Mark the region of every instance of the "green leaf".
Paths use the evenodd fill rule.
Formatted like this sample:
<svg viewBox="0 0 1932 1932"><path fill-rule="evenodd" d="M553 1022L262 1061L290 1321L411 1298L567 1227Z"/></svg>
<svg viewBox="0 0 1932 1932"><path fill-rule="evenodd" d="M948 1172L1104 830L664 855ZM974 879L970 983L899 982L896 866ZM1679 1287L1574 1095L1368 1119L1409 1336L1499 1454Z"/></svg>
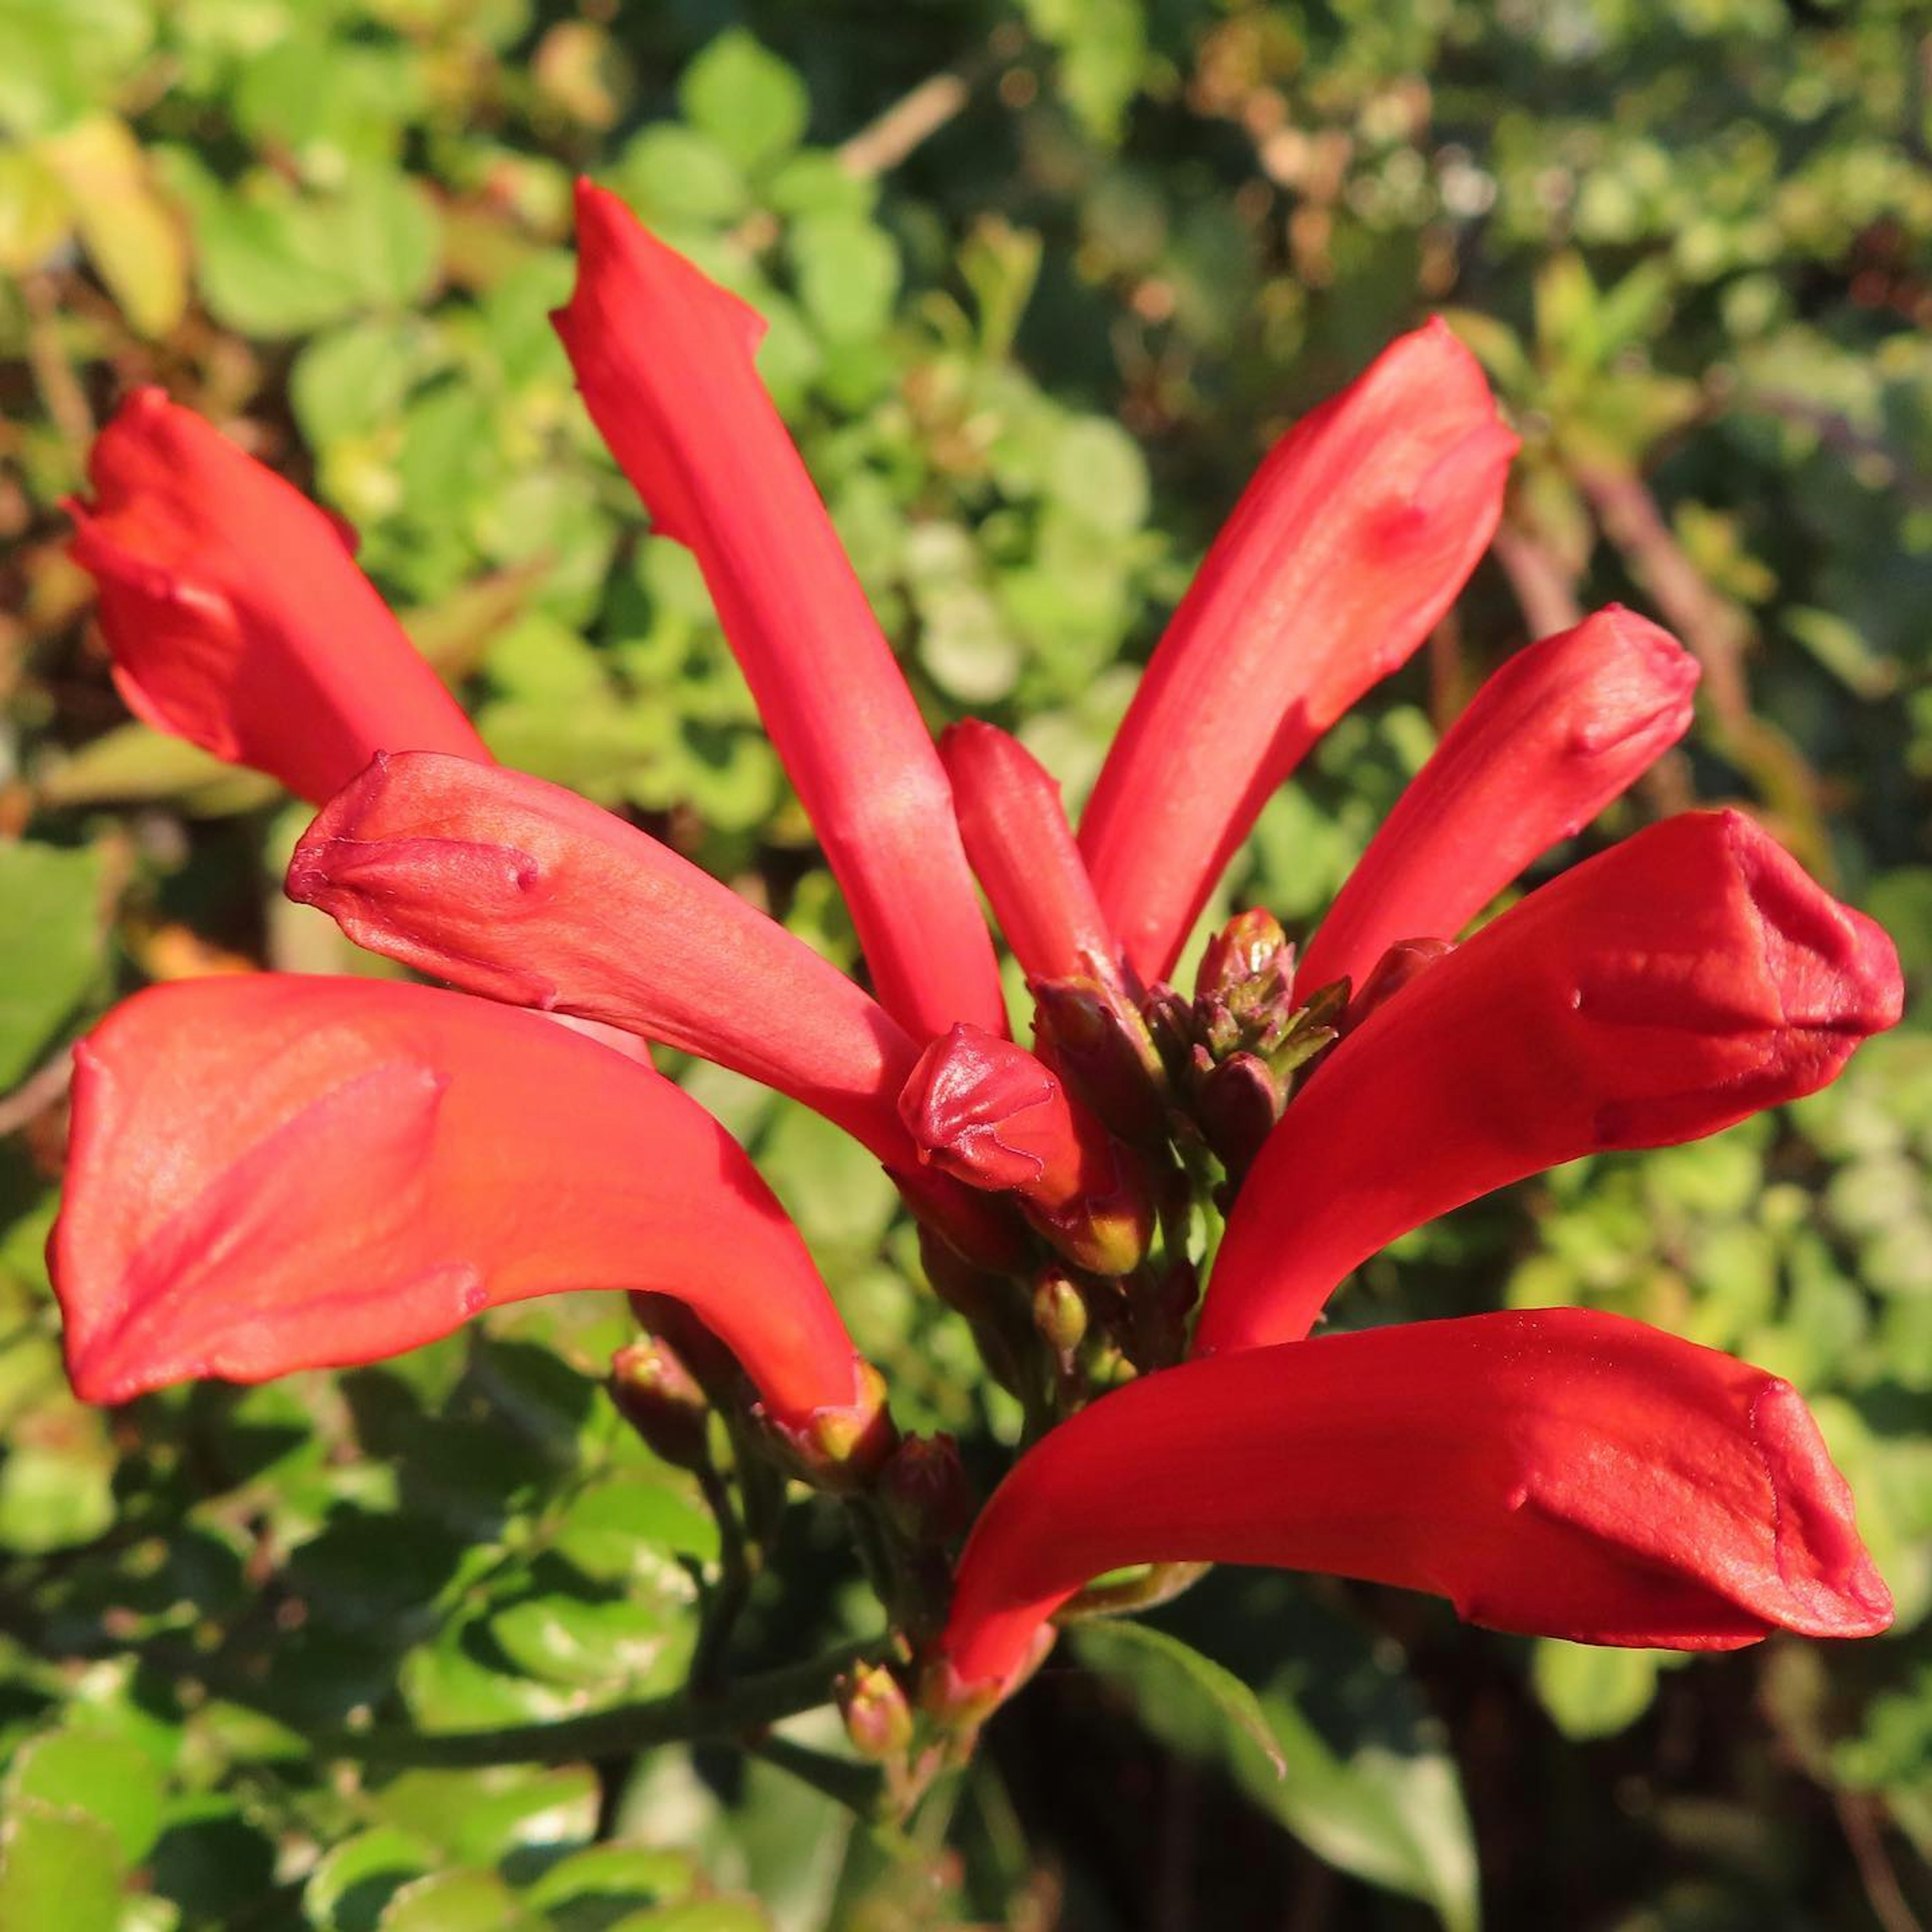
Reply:
<svg viewBox="0 0 1932 1932"><path fill-rule="evenodd" d="M373 1808L388 1825L442 1850L453 1862L494 1866L513 1852L542 1848L574 1848L588 1842L596 1829L599 1795L597 1777L589 1767L501 1766L478 1771L417 1770L404 1772L370 1794Z"/></svg>
<svg viewBox="0 0 1932 1932"><path fill-rule="evenodd" d="M641 1696L674 1688L682 1678L695 1638L695 1619L681 1613L682 1605L665 1604L661 1582L659 1592L602 1602L555 1593L526 1598L496 1612L489 1620L489 1634L507 1657L523 1672L549 1682L593 1690L610 1696ZM682 1571L660 1570L661 1578L675 1577L682 1587L679 1594L688 1600L692 1587Z"/></svg>
<svg viewBox="0 0 1932 1932"><path fill-rule="evenodd" d="M103 1534L114 1522L114 1458L100 1414L62 1395L36 1409L31 1430L19 1430L0 1463L0 1546L24 1554L39 1554L84 1544Z"/></svg>
<svg viewBox="0 0 1932 1932"><path fill-rule="evenodd" d="M51 1732L32 1740L20 1750L7 1781L9 1807L30 1799L63 1811L79 1812L108 1827L117 1839L123 1866L131 1867L143 1860L159 1834L166 1797L163 1772L148 1754L127 1738L76 1729Z"/></svg>
<svg viewBox="0 0 1932 1932"><path fill-rule="evenodd" d="M1150 497L1145 460L1135 440L1119 425L1100 417L1075 418L1060 434L1054 446L1049 486L1054 496L1088 522L1112 535L1125 536L1139 528L1145 520Z"/></svg>
<svg viewBox="0 0 1932 1932"><path fill-rule="evenodd" d="M1164 1738L1203 1735L1194 1728L1202 1712L1211 1713L1214 1724L1227 1733L1215 1755L1225 1755L1240 1739L1260 1753L1280 1778L1286 1773L1286 1762L1254 1692L1226 1668L1167 1633L1150 1625L1125 1619L1094 1621L1074 1627L1073 1647L1084 1665L1126 1688L1148 1728Z"/></svg>
<svg viewBox="0 0 1932 1932"><path fill-rule="evenodd" d="M282 794L274 779L226 764L199 747L135 721L106 731L35 777L38 800L48 806L86 806L106 803L175 802L195 816L220 816L256 808Z"/></svg>
<svg viewBox="0 0 1932 1932"><path fill-rule="evenodd" d="M1141 0L1023 0L1022 10L1032 30L1059 51L1059 90L1088 133L1110 142L1119 136L1126 106L1137 91L1146 57L1146 26Z"/></svg>
<svg viewBox="0 0 1932 1932"><path fill-rule="evenodd" d="M0 0L0 127L22 135L49 131L67 124L107 99L134 74L154 38L154 10L146 0Z"/></svg>
<svg viewBox="0 0 1932 1932"><path fill-rule="evenodd" d="M0 932L32 937L32 943L10 948L5 974L0 976L0 1092L10 1088L35 1064L57 1029L80 1005L100 972L104 956L102 860L95 850L68 850L34 842L0 845Z"/></svg>
<svg viewBox="0 0 1932 1932"><path fill-rule="evenodd" d="M862 218L836 214L804 215L794 224L787 236L787 248L796 274L798 296L806 313L824 337L835 343L864 343L880 334L890 321L900 286L901 266L897 249L886 232Z"/></svg>
<svg viewBox="0 0 1932 1932"><path fill-rule="evenodd" d="M435 1856L418 1838L393 1826L379 1826L343 1840L325 1853L312 1870L302 1891L304 1911L315 1932L375 1932L382 1913L398 1891L430 1870Z"/></svg>
<svg viewBox="0 0 1932 1932"><path fill-rule="evenodd" d="M1532 1680L1539 1701L1564 1736L1579 1740L1612 1736L1626 1729L1642 1715L1654 1699L1658 1680L1658 1654L1652 1651L1582 1646L1548 1639L1537 1641L1532 1655Z"/></svg>
<svg viewBox="0 0 1932 1932"><path fill-rule="evenodd" d="M491 1873L461 1871L434 1874L406 1884L390 1899L378 1922L378 1932L544 1932L541 1919L520 1904L502 1880Z"/></svg>
<svg viewBox="0 0 1932 1932"><path fill-rule="evenodd" d="M0 1925L8 1932L118 1932L123 1906L118 1843L111 1827L89 1816L25 1799L0 1820Z"/></svg>
<svg viewBox="0 0 1932 1932"><path fill-rule="evenodd" d="M742 28L731 28L715 38L687 68L679 84L678 98L685 119L713 139L740 167L751 171L793 149L804 135L811 106L805 86L792 68Z"/></svg>
<svg viewBox="0 0 1932 1932"><path fill-rule="evenodd" d="M631 1844L607 1844L589 1846L560 1861L525 1890L525 1904L547 1914L556 1932L599 1932L634 1914L686 1900L698 1886L700 1875L692 1859L681 1852Z"/></svg>
<svg viewBox="0 0 1932 1932"><path fill-rule="evenodd" d="M622 190L646 222L722 226L748 210L751 193L736 162L722 146L704 133L674 124L661 123L646 128L628 144L620 160L618 174Z"/></svg>

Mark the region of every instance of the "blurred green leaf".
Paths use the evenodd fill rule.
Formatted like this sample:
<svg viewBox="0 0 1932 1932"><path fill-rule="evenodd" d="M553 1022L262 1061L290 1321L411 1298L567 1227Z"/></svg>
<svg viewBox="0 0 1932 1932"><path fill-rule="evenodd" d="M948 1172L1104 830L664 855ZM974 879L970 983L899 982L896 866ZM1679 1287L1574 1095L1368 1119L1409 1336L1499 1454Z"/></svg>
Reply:
<svg viewBox="0 0 1932 1932"><path fill-rule="evenodd" d="M32 842L0 845L0 930L32 938L31 945L14 944L8 951L4 980L0 980L0 1091L10 1087L32 1068L61 1024L80 1005L98 979L104 960L104 867L101 854L89 848L73 851Z"/></svg>
<svg viewBox="0 0 1932 1932"><path fill-rule="evenodd" d="M679 82L678 98L686 118L696 129L710 136L741 169L754 171L796 147L804 133L811 109L805 86L792 68L741 28L718 34L686 68Z"/></svg>

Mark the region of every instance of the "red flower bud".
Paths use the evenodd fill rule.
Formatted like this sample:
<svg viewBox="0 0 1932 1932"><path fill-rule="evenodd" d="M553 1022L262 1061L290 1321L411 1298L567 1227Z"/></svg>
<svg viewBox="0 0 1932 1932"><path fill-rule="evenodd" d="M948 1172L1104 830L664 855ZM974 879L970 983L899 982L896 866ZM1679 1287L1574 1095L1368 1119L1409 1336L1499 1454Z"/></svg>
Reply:
<svg viewBox="0 0 1932 1932"><path fill-rule="evenodd" d="M1254 1166L1219 1252L1196 1339L1196 1351L1246 1348L1303 1336L1334 1287L1358 1263L1403 1232L1480 1194L1587 1153L1674 1144L1714 1132L1760 1109L1810 1094L1832 1078L1859 1042L1899 1018L1903 988L1892 944L1870 920L1832 901L1754 824L1735 812L1684 814L1652 827L1535 891L1427 970L1338 1045L1293 1101Z"/></svg>
<svg viewBox="0 0 1932 1932"><path fill-rule="evenodd" d="M1447 609L1494 532L1515 438L1502 424L1475 360L1439 320L1396 341L1349 388L1303 418L1270 452L1220 534L1156 650L1095 786L1078 840L1102 910L1144 982L1166 976L1208 892L1262 806L1313 742L1368 687L1403 663Z"/></svg>
<svg viewBox="0 0 1932 1932"><path fill-rule="evenodd" d="M1009 734L970 719L949 727L939 747L952 784L965 850L1011 950L1030 979L1093 978L1118 988L1120 983L1120 950L1100 910L1062 805L1059 786L1030 752Z"/></svg>
<svg viewBox="0 0 1932 1932"><path fill-rule="evenodd" d="M709 1401L691 1372L668 1343L653 1337L626 1345L613 1357L608 1386L617 1408L653 1453L672 1466L686 1469L701 1469L710 1459L708 1436Z"/></svg>
<svg viewBox="0 0 1932 1932"><path fill-rule="evenodd" d="M1388 816L1307 947L1297 984L1307 990L1346 976L1357 984L1394 941L1424 935L1452 940L1505 886L1546 850L1580 830L1652 766L1690 727L1697 664L1666 632L1615 604L1571 629L1521 650L1486 680Z"/></svg>
<svg viewBox="0 0 1932 1932"><path fill-rule="evenodd" d="M378 750L431 749L484 760L489 755L463 714L358 568L343 526L194 414L147 387L133 391L94 445L88 465L94 500L67 505L77 525L71 552L98 581L101 628L115 658L115 681L132 710L156 728L188 740L225 761L257 768L318 802L354 776Z"/></svg>
<svg viewBox="0 0 1932 1932"><path fill-rule="evenodd" d="M778 1422L807 1433L875 1402L870 1381L796 1232L735 1142L676 1087L646 1069L533 1016L430 988L366 980L267 976L180 982L137 994L77 1047L69 1183L50 1249L72 1383L85 1400L117 1402L178 1379L208 1375L253 1382L299 1369L375 1361L445 1334L483 1307L566 1289L644 1288L684 1301L737 1357Z"/></svg>
<svg viewBox="0 0 1932 1932"><path fill-rule="evenodd" d="M615 196L584 182L578 189L578 278L571 304L554 316L594 422L650 512L655 530L692 549L710 586L724 632L844 895L883 1005L918 1039L932 1038L958 1019L1004 1031L1006 1017L996 964L953 817L950 787L926 727L813 484L757 373L754 357L764 325L758 314L646 232Z"/></svg>
<svg viewBox="0 0 1932 1932"><path fill-rule="evenodd" d="M1075 1264L1109 1275L1129 1272L1144 1255L1152 1231L1152 1210L1138 1166L1085 1109L1073 1105L1055 1075L1039 1060L1011 1042L961 1024L927 1048L900 1097L900 1114L926 1162L972 1186L1016 1195L1031 1223Z"/></svg>
<svg viewBox="0 0 1932 1932"><path fill-rule="evenodd" d="M1557 1310L1418 1323L1213 1357L1150 1376L1102 1399L1040 1441L992 1497L968 1542L933 1676L952 1702L987 1688L1001 1691L1037 1657L1042 1620L1090 1578L1132 1562L1230 1562L1324 1572L1446 1595L1468 1620L1496 1629L1587 1642L1700 1650L1738 1648L1781 1628L1820 1637L1873 1635L1891 1622L1891 1598L1856 1533L1850 1497L1803 1402L1789 1384L1758 1370L1619 1316Z"/></svg>

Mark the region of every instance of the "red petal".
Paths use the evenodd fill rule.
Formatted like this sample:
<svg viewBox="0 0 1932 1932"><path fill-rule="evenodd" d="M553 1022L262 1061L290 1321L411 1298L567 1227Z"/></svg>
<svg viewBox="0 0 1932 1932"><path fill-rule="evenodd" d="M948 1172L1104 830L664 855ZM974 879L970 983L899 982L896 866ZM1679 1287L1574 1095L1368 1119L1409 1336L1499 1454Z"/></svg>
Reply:
<svg viewBox="0 0 1932 1932"><path fill-rule="evenodd" d="M1018 1464L985 1510L964 1554L941 1653L957 1689L1009 1683L1034 1654L1041 1621L1090 1578L1134 1562L1228 1562L1322 1571L1444 1595L1470 1620L1494 1628L1600 1643L1702 1649L1735 1648L1781 1628L1814 1636L1864 1636L1888 1626L1892 1601L1856 1532L1850 1496L1797 1394L1766 1372L1619 1316L1560 1310L1414 1324L1216 1357L1154 1375L1106 1396L1043 1438Z"/></svg>
<svg viewBox="0 0 1932 1932"><path fill-rule="evenodd" d="M482 1307L572 1288L651 1289L685 1301L740 1358L776 1418L795 1426L861 1399L860 1364L796 1233L736 1144L677 1088L648 1070L533 1016L431 988L362 980L268 976L183 982L147 991L123 1005L78 1048L68 1187L50 1249L74 1386L86 1400L113 1402L189 1376L256 1381L298 1369L373 1361L442 1335Z"/></svg>
<svg viewBox="0 0 1932 1932"><path fill-rule="evenodd" d="M898 1115L896 1100L918 1055L912 1040L883 1009L826 960L658 840L561 788L506 770L433 754L380 758L326 806L296 848L287 877L290 896L328 912L357 944L486 997L602 1022L726 1066L799 1099L836 1121L889 1163L904 1166L916 1156Z"/></svg>
<svg viewBox="0 0 1932 1932"><path fill-rule="evenodd" d="M434 749L482 760L489 756L467 721L346 550L338 524L280 477L155 388L136 389L95 442L88 463L94 502L68 505L77 526L72 554L99 581L100 625L116 659L116 680L131 709L145 721L232 762L256 767L318 802L349 780L380 749Z"/></svg>
<svg viewBox="0 0 1932 1932"><path fill-rule="evenodd" d="M1348 388L1306 417L1273 448L1227 521L1160 642L1100 778L1082 824L1080 841L1102 908L1144 980L1166 977L1215 880L1273 792L1316 740L1368 687L1406 661L1451 602L1494 532L1515 437L1500 423L1480 368L1439 320L1396 342Z"/></svg>
<svg viewBox="0 0 1932 1932"><path fill-rule="evenodd" d="M1347 1037L1290 1105L1246 1180L1218 1256L1196 1340L1196 1350L1233 1349L1300 1338L1347 1272L1400 1234L1484 1192L1589 1152L1669 1144L1700 1137L1828 1083L1861 1040L1899 1018L1903 989L1894 949L1872 921L1832 900L1751 820L1726 812L1685 814L1653 826L1538 890L1423 974Z"/></svg>
<svg viewBox="0 0 1932 1932"><path fill-rule="evenodd" d="M752 356L761 327L751 311L648 234L614 196L585 183L578 190L579 278L571 304L554 317L593 419L662 532L694 550L754 696L845 896L882 1004L921 1041L962 1018L1002 1032L1006 1022L996 964L958 835L948 784L924 723L806 471L757 374Z"/></svg>
<svg viewBox="0 0 1932 1932"><path fill-rule="evenodd" d="M1010 946L1030 980L1085 976L1114 983L1120 979L1120 950L1102 913L1064 813L1058 784L1026 748L1008 734L976 720L950 727L940 739L940 753L952 784L966 852Z"/></svg>
<svg viewBox="0 0 1932 1932"><path fill-rule="evenodd" d="M1347 976L1358 987L1391 943L1421 937L1451 939L1528 865L1594 818L1682 736L1691 721L1697 664L1666 632L1615 605L1571 629L1522 650L1486 682L1390 814L1316 932L1297 973L1298 987L1310 990Z"/></svg>

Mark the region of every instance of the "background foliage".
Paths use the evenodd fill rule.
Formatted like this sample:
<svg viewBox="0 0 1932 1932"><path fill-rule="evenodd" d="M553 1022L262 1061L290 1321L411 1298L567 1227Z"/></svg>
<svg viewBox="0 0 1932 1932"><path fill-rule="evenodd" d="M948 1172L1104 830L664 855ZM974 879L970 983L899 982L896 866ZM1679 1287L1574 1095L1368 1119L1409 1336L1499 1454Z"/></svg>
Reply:
<svg viewBox="0 0 1932 1932"><path fill-rule="evenodd" d="M280 968L381 970L274 889L304 816L265 782L238 775L126 721L88 623L57 501L79 482L92 428L137 381L154 380L226 424L360 527L362 557L506 759L642 816L842 960L850 932L682 552L643 536L633 501L590 434L544 312L566 292L568 183L577 170L614 186L770 319L763 366L934 722L967 708L1012 724L1081 792L1186 572L1270 435L1431 307L1484 356L1526 439L1507 526L1457 615L1270 807L1244 856L1236 899L1317 913L1402 778L1484 670L1526 638L1620 595L1652 611L1706 668L1690 749L1619 809L1625 826L1695 798L1737 799L1932 967L1932 32L1915 0L0 0L0 1924L11 1931L1218 1926L1908 1929L1932 1912L1932 1040L1909 1028L1868 1048L1834 1090L1717 1142L1566 1170L1414 1236L1366 1270L1337 1312L1348 1322L1516 1304L1590 1302L1642 1315L1792 1376L1813 1398L1899 1600L1898 1633L1830 1652L1784 1640L1726 1660L1525 1645L1460 1628L1443 1606L1361 1588L1225 1574L1164 1613L1170 1630L1258 1689L1279 1776L1229 1694L1204 1696L1186 1652L1129 1627L1094 1629L997 1726L927 1839L894 1856L759 1760L665 1749L633 1764L351 1774L310 1754L318 1730L405 1718L427 1729L509 1724L674 1687L692 1644L692 1568L711 1554L709 1520L614 1420L594 1384L623 1324L592 1298L512 1310L482 1330L382 1367L244 1391L200 1388L110 1415L64 1394L40 1252L59 1162L60 1048L118 993L151 977ZM760 1157L800 1219L904 1419L996 1439L962 1330L910 1286L890 1190L832 1130L706 1068L687 1077ZM791 1660L859 1627L833 1528L797 1514L747 1656Z"/></svg>

